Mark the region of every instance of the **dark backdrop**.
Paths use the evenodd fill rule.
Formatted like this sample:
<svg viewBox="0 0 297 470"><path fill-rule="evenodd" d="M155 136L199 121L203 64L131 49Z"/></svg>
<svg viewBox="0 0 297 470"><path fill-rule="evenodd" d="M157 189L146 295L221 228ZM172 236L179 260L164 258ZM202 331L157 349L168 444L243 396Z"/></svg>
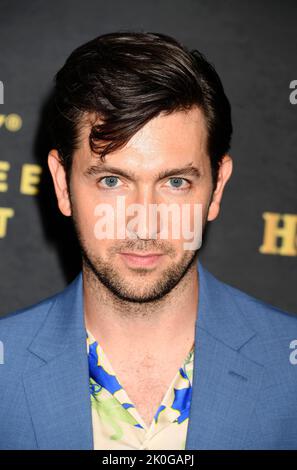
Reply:
<svg viewBox="0 0 297 470"><path fill-rule="evenodd" d="M293 313L297 313L296 278L296 236L297 216L296 199L297 93L297 37L296 30L297 0L274 1L156 0L95 1L83 0L26 1L0 0L0 77L4 90L4 103L0 104L0 314L6 314L18 308L28 306L63 289L74 277L80 268L78 252L68 219L59 214L47 165L47 140L42 123L44 106L52 85L52 78L74 48L98 35L120 29L143 30L170 34L191 48L198 48L214 64L222 80L233 109L234 136L230 153L234 161L233 175L226 187L219 217L209 224L200 257L205 267L220 279L256 297Z"/></svg>

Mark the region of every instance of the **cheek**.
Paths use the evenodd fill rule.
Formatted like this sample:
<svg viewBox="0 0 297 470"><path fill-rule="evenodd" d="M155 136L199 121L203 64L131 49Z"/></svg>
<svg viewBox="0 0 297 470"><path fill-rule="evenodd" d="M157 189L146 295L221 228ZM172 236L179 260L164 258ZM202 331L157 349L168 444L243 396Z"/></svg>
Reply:
<svg viewBox="0 0 297 470"><path fill-rule="evenodd" d="M201 187L198 192L196 202L200 203L202 208L202 215L204 221L207 216L209 207L209 206L211 202L212 190L211 180L212 179L208 178Z"/></svg>
<svg viewBox="0 0 297 470"><path fill-rule="evenodd" d="M81 193L77 192L76 191L73 203L73 216L77 225L78 225L80 231L86 239L90 240L92 236L95 240L94 233L94 227L97 219L95 215L94 216L96 204L90 197L88 197L87 193L82 191Z"/></svg>
<svg viewBox="0 0 297 470"><path fill-rule="evenodd" d="M191 200L189 210L185 211L186 215L183 220L186 228L183 238L189 240L194 239L194 234L197 241L201 238L201 242L202 240L203 229L208 213L208 206L210 202L210 198L211 194L210 187L200 188L200 189Z"/></svg>

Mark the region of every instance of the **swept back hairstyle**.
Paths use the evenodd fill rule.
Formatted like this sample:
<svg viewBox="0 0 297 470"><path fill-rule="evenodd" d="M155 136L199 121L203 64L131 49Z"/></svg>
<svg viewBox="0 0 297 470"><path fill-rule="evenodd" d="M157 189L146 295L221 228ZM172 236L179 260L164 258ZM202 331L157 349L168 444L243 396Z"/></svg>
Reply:
<svg viewBox="0 0 297 470"><path fill-rule="evenodd" d="M210 157L213 185L216 186L218 169L222 157L229 151L232 132L231 108L218 74L202 53L195 49L190 51L174 38L164 34L149 32L118 31L99 36L75 49L55 76L52 109L49 125L49 130L52 140L51 145L58 150L60 159L65 169L67 181L69 188L73 153L80 145L80 132L86 122L86 117L93 116L89 140L90 149L104 161L105 155L125 145L131 137L149 121L161 113L168 114L181 110L187 110L196 105L202 110L207 128L207 153Z"/></svg>

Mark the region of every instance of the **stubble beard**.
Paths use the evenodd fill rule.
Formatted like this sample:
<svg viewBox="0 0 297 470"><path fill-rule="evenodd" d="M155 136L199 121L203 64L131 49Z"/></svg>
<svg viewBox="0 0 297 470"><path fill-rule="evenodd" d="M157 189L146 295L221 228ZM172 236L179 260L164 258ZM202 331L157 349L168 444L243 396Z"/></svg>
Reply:
<svg viewBox="0 0 297 470"><path fill-rule="evenodd" d="M79 226L78 219L72 197L70 196L70 201L72 212L72 222L81 252L83 269L86 274L86 277L96 292L102 290L102 285L106 288L113 298L114 302L120 304L124 308L132 304L137 304L141 305L148 304L162 303L165 298L174 288L178 288L183 281L186 282L186 275L196 267L199 249L195 250L186 250L178 263L173 262L166 268L160 270L160 274L154 281L148 282L149 274L148 269L142 268L137 268L133 269L134 275L126 276L113 265L111 261L105 261L102 257L91 252L86 241L83 236ZM147 242L138 239L130 242L129 250L133 251L147 250ZM158 240L149 240L149 247L164 252L160 247ZM110 259L116 259L116 247L113 247ZM167 251L171 259L175 251L173 248ZM141 278L141 288L139 285L139 278Z"/></svg>

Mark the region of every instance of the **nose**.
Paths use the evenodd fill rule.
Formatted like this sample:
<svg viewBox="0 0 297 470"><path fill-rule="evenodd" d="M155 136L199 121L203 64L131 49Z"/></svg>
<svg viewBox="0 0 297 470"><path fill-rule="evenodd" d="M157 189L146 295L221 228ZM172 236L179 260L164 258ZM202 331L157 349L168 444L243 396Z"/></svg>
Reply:
<svg viewBox="0 0 297 470"><path fill-rule="evenodd" d="M147 185L138 188L133 199L129 201L127 208L126 206L127 226L126 224L127 233L130 238L149 239L157 239L160 228L159 219L157 209L159 201L154 188L150 187Z"/></svg>

